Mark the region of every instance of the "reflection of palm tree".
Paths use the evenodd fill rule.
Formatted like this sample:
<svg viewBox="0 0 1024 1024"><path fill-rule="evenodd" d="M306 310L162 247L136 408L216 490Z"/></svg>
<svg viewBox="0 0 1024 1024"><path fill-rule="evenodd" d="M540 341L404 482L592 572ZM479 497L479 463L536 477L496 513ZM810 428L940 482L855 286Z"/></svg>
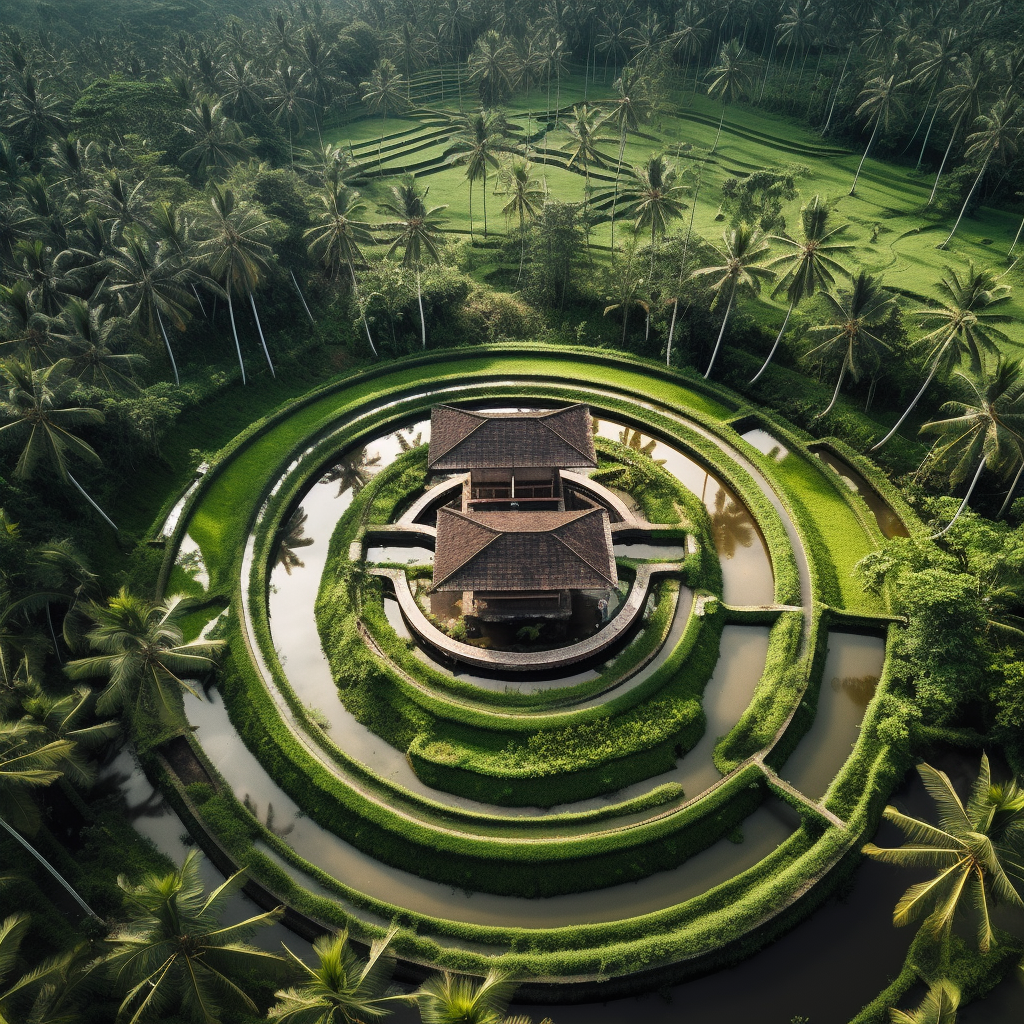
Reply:
<svg viewBox="0 0 1024 1024"><path fill-rule="evenodd" d="M314 543L314 539L305 537L304 533L308 515L300 506L294 511L281 533L281 537L276 557L275 564L283 567L289 576L293 568L304 568L304 562L296 555L296 549L310 546Z"/></svg>
<svg viewBox="0 0 1024 1024"><path fill-rule="evenodd" d="M413 436L411 428L409 428L409 438L401 431L396 434L396 438L403 453L409 452L421 446L423 442L422 437L422 431ZM379 454L372 462L367 464L376 464L380 459Z"/></svg>
<svg viewBox="0 0 1024 1024"><path fill-rule="evenodd" d="M657 440L653 438L644 443L642 434L638 431L625 427L620 433L619 437L620 443L651 458L657 444ZM656 465L665 465L666 459L651 459Z"/></svg>
<svg viewBox="0 0 1024 1024"><path fill-rule="evenodd" d="M752 546L754 539L754 531L749 515L744 507L724 488L720 487L715 496L714 507L710 517L716 549L720 556L727 559L733 558L739 547L747 548Z"/></svg>
<svg viewBox="0 0 1024 1024"><path fill-rule="evenodd" d="M339 482L338 498L351 488L354 497L369 482L373 475L369 470L380 463L382 457L378 454L372 459L366 459L366 449L350 454L328 470L319 482L323 484Z"/></svg>

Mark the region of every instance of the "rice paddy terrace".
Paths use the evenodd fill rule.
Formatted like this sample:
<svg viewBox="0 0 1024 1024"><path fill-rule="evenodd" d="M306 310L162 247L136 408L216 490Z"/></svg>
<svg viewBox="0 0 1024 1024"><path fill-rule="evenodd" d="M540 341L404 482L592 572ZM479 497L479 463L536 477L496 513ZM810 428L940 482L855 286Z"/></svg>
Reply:
<svg viewBox="0 0 1024 1024"><path fill-rule="evenodd" d="M891 621L884 597L862 590L851 568L887 535L919 529L910 512L869 465L836 443L809 447L787 427L728 393L628 359L526 347L433 354L392 364L314 391L242 433L162 516L153 533L166 547L163 588L189 592L202 602L193 629L219 629L231 646L220 690L186 702L180 732L159 748L167 790L180 816L219 866L248 865L260 901L288 904L290 923L301 931L346 923L365 938L398 926L396 945L409 972L440 966L477 973L500 966L543 999L608 997L740 959L814 909L847 873L896 781L876 731L874 694L886 689L885 648ZM401 551L363 545L361 540L411 507L428 507L424 464L431 406L440 402L523 409L585 401L592 410L601 458L596 476L651 523L674 524L678 569L655 584L641 624L598 664L574 665L561 676L527 680L460 671L415 642L374 560L416 578L429 570L430 546ZM624 580L660 555L655 537L647 551L626 545L616 552Z"/></svg>
<svg viewBox="0 0 1024 1024"><path fill-rule="evenodd" d="M724 225L718 218L722 181L767 168L799 167L798 196L783 206L788 227L795 228L801 204L816 193L836 201L838 218L849 225L842 239L855 247L845 257L849 265L883 275L886 285L900 294L909 309L936 296L934 287L947 266L974 263L1009 271L1013 260L1007 257L1019 226L1019 217L1005 210L983 207L965 219L948 249L938 250L954 220L926 206L935 176L869 156L860 177L855 197L848 194L862 152L839 147L791 119L745 105L729 106L717 150L711 155L722 107L683 88L676 95L681 102L662 104L652 121L627 138L622 173L628 176L654 152L664 152L683 169L703 167L693 229L700 236L717 243ZM469 194L463 168L447 163L460 122L454 69L413 75L409 109L399 117L368 118L353 107L353 121L325 134L325 138L349 149L359 166L355 182L369 199L383 198L389 177L412 173L429 185L432 204L447 204L448 231L470 233ZM568 167L568 134L562 126L585 94L581 75L566 77L548 101L546 88L512 98L505 108L513 144L530 155L552 195L563 201L582 202L585 176L579 167ZM592 238L595 248L609 249L618 142L617 136L599 145L604 167L591 167L592 207L599 217ZM1015 349L1024 343L1024 309L1015 297L1007 332ZM504 233L500 195L488 195L488 233ZM598 105L614 95L606 85L590 82L586 90L587 102ZM482 189L474 185L473 220L478 241L483 229ZM617 226L619 245L627 228L620 199ZM464 109L473 109L471 87L464 84ZM491 174L489 189L494 190L497 176Z"/></svg>

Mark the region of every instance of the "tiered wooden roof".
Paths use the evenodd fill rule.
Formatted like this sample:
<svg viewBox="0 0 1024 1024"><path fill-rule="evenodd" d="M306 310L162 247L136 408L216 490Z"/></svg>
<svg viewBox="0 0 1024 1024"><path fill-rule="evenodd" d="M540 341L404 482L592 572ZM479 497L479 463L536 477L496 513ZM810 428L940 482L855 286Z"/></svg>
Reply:
<svg viewBox="0 0 1024 1024"><path fill-rule="evenodd" d="M569 589L609 589L618 583L607 511L599 508L568 512L535 512L525 511L466 513L443 507L438 513L433 582L436 591L547 591Z"/></svg>
<svg viewBox="0 0 1024 1024"><path fill-rule="evenodd" d="M427 467L432 471L462 471L476 469L523 468L595 468L597 464L588 406L579 404L559 409L504 413L485 413L444 405L433 407Z"/></svg>

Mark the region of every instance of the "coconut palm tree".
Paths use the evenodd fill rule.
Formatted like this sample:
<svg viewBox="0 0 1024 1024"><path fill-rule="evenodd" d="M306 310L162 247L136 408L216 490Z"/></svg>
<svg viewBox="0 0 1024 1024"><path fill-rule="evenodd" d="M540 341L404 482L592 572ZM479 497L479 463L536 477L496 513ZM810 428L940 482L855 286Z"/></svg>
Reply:
<svg viewBox="0 0 1024 1024"><path fill-rule="evenodd" d="M627 136L631 132L636 133L641 125L651 114L651 104L646 94L643 76L637 70L626 68L615 82L614 87L616 98L610 101L610 110L604 121L616 125L619 137L619 147L616 168L616 175L611 216L611 246L614 260L615 249L614 230L620 180Z"/></svg>
<svg viewBox="0 0 1024 1024"><path fill-rule="evenodd" d="M996 165L1007 166L1017 157L1020 136L1024 130L1024 123L1021 118L1021 101L1013 95L997 100L989 114L980 116L975 123L976 131L968 137L965 157L969 160L980 161L979 171L949 235L939 247L943 249L948 247L977 188L990 164L994 161Z"/></svg>
<svg viewBox="0 0 1024 1024"><path fill-rule="evenodd" d="M207 896L199 872L201 853L190 849L181 867L165 876L147 875L135 886L124 875L117 878L131 919L112 936L110 950L96 963L95 970L105 973L125 995L118 1013L133 1022L172 1009L185 1019L208 1024L219 1024L222 1003L228 1002L255 1015L259 1011L235 979L245 970L278 971L284 958L249 945L247 940L260 928L280 918L283 908L260 914L234 925L221 925L220 918L226 903L237 893L244 881L242 871L234 875Z"/></svg>
<svg viewBox="0 0 1024 1024"><path fill-rule="evenodd" d="M79 957L80 948L73 949L49 958L19 976L17 969L20 961L19 952L30 923L30 915L17 913L9 916L0 923L0 1022L26 1020L36 1024L56 1024L74 1019L67 1001L61 998L62 990L66 988L69 974ZM33 997L32 1002L26 1006L26 999ZM20 1015L27 1009L27 1016ZM15 1004L19 1009L16 1017Z"/></svg>
<svg viewBox="0 0 1024 1024"><path fill-rule="evenodd" d="M624 193L628 215L634 218L634 232L650 230L650 276L653 281L657 237L663 237L672 221L681 219L686 208L683 196L686 190L680 181L674 166L668 163L663 155L652 154L645 167L634 167L634 183Z"/></svg>
<svg viewBox="0 0 1024 1024"><path fill-rule="evenodd" d="M419 1008L421 1019L430 1024L529 1024L529 1018L524 1016L508 1017L506 1011L516 987L497 972L492 971L482 981L445 972L428 978L412 996Z"/></svg>
<svg viewBox="0 0 1024 1024"><path fill-rule="evenodd" d="M961 383L965 400L946 402L940 411L951 414L948 418L925 423L920 433L937 435L937 439L926 460L927 465L947 472L950 486L962 484L973 473L967 492L955 516L935 537L941 537L951 528L967 505L981 474L986 467L1006 479L1024 455L1024 367L1020 361L1007 360L1000 354L991 372L979 376L966 374L958 369L954 375Z"/></svg>
<svg viewBox="0 0 1024 1024"><path fill-rule="evenodd" d="M317 219L317 223L303 233L308 242L310 255L319 261L332 279L337 279L343 267L348 268L354 296L359 304L359 287L354 265L356 260L365 262L360 246L374 243L372 232L368 223L358 217L367 209L358 192L333 182L317 195L324 207ZM378 355L365 314L360 303L363 325L374 356Z"/></svg>
<svg viewBox="0 0 1024 1024"><path fill-rule="evenodd" d="M951 151L964 126L973 125L981 113L981 99L987 88L991 70L991 64L986 51L964 55L958 63L951 83L939 94L938 103L950 120L950 137L936 176L927 205L932 205L936 192Z"/></svg>
<svg viewBox="0 0 1024 1024"><path fill-rule="evenodd" d="M570 136L570 141L567 145L570 154L566 166L571 169L575 163L582 168L585 176L585 206L589 205L590 195L590 167L595 166L602 167L603 159L597 145L610 139L601 132L606 121L596 109L585 104L573 106L573 117L565 122L563 126Z"/></svg>
<svg viewBox="0 0 1024 1024"><path fill-rule="evenodd" d="M927 115L937 92L941 95L941 91L963 55L963 44L958 28L952 27L943 30L935 39L923 41L919 58L910 79L911 84L930 89L921 120ZM942 102L936 102L923 141L915 169L920 168L936 118L942 106Z"/></svg>
<svg viewBox="0 0 1024 1024"><path fill-rule="evenodd" d="M0 341L0 347L11 347L17 352L26 351L41 361L50 361L56 350L48 332L54 320L44 312L28 281L19 279L9 286L0 285L0 333L3 337Z"/></svg>
<svg viewBox="0 0 1024 1024"><path fill-rule="evenodd" d="M213 174L221 174L250 155L238 125L226 116L222 108L222 103L214 103L204 97L187 111L180 126L185 132L191 144L180 158L184 166L198 179L204 179Z"/></svg>
<svg viewBox="0 0 1024 1024"><path fill-rule="evenodd" d="M722 112L711 154L716 152L728 106L749 93L752 87L751 64L748 53L738 40L732 39L720 49L718 62L708 73L710 80L707 91L709 98L720 100L722 104Z"/></svg>
<svg viewBox="0 0 1024 1024"><path fill-rule="evenodd" d="M841 357L838 381L831 402L816 418L826 416L835 405L847 372L857 381L864 363L877 361L889 347L877 331L893 309L893 296L883 288L879 279L871 277L862 269L851 281L850 287L836 295L829 291L824 292L824 298L834 319L831 323L812 327L813 332L827 334L826 339L808 351L808 357Z"/></svg>
<svg viewBox="0 0 1024 1024"><path fill-rule="evenodd" d="M9 432L24 437L24 444L13 474L16 479L30 480L44 459L62 481L71 483L88 502L116 532L117 527L72 475L68 467L69 458L72 454L95 466L100 464L100 457L91 446L71 432L77 426L101 424L104 420L103 413L96 409L67 405L74 383L66 374L66 361L60 361L42 369L32 367L31 356L26 354L23 359L10 359L0 364L0 375L5 389L0 402L0 418L7 421L0 429L0 435Z"/></svg>
<svg viewBox="0 0 1024 1024"><path fill-rule="evenodd" d="M195 640L185 644L180 621L186 609L181 596L154 603L122 589L104 605L94 604L86 611L94 625L86 634L86 639L95 654L65 664L65 673L74 681L101 678L108 681L95 706L100 715L123 711L138 722L145 710L155 707L158 717L170 716L178 707L182 689L199 696L188 680L211 671L226 643L221 640Z"/></svg>
<svg viewBox="0 0 1024 1024"><path fill-rule="evenodd" d="M278 66L272 79L270 93L267 98L268 111L275 123L285 122L288 126L290 162L294 165L293 133L301 134L304 130L306 122L313 112L313 103L307 98L305 75L293 66L282 62Z"/></svg>
<svg viewBox="0 0 1024 1024"><path fill-rule="evenodd" d="M500 164L497 154L502 148L498 116L479 111L467 117L463 128L452 138L452 152L447 161L452 166L464 166L470 194L470 212L471 238L473 233L472 196L473 185L478 180L482 180L484 220L484 238L488 235L486 196L488 169L499 170Z"/></svg>
<svg viewBox="0 0 1024 1024"><path fill-rule="evenodd" d="M1012 315L999 310L1010 302L1010 286L1001 284L994 270L977 268L971 260L965 272L949 266L937 287L942 297L940 307L918 311L914 314L933 329L918 341L919 345L928 347L929 372L921 388L894 426L871 450L878 450L891 439L917 404L938 370L948 372L968 357L974 369L980 369L984 356L998 354L998 342L1009 340L997 324L1012 321Z"/></svg>
<svg viewBox="0 0 1024 1024"><path fill-rule="evenodd" d="M955 1024L956 1016L960 1001L960 990L948 979L941 979L931 984L920 1005L915 1010L905 1011L895 1008L889 1009L892 1024Z"/></svg>
<svg viewBox="0 0 1024 1024"><path fill-rule="evenodd" d="M852 248L852 244L836 242L835 238L846 229L846 224L828 228L831 210L818 194L801 209L802 238L798 241L787 234L769 236L770 240L783 246L786 251L769 262L768 266L780 274L780 280L773 292L773 298L785 293L789 300L787 314L766 360L750 383L755 383L765 371L772 360L784 334L794 308L805 298L812 297L817 290L826 290L834 285L836 274L845 270L836 258L838 254Z"/></svg>
<svg viewBox="0 0 1024 1024"><path fill-rule="evenodd" d="M701 6L693 0L687 0L683 8L676 13L674 29L669 38L673 53L683 58L685 62L682 77L684 88L690 64L694 58L698 58L711 37L711 30L707 26L707 16ZM696 86L699 75L695 75L694 91Z"/></svg>
<svg viewBox="0 0 1024 1024"><path fill-rule="evenodd" d="M532 165L529 161L514 157L499 173L499 187L507 198L502 210L508 226L517 221L521 242L521 257L517 283L521 278L525 256L526 225L536 220L540 213L547 195L546 183L532 174Z"/></svg>
<svg viewBox="0 0 1024 1024"><path fill-rule="evenodd" d="M198 252L204 260L212 278L222 286L227 299L232 329L244 384L247 380L233 312L232 292L242 292L248 294L265 356L272 375L276 376L259 318L253 294L269 273L273 256L271 244L272 222L258 208L237 203L234 193L229 189L220 190L215 183L211 183L210 205L212 213L208 215L205 226L207 237L199 244Z"/></svg>
<svg viewBox="0 0 1024 1024"><path fill-rule="evenodd" d="M403 265L415 269L422 334L422 346L426 347L426 329L421 286L421 269L425 257L436 263L440 262L438 244L442 222L438 215L447 209L447 205L427 208L424 201L429 193L429 187L420 192L413 178L409 177L400 185L391 187L392 200L381 204L382 210L395 216L396 220L383 224L382 229L398 232L387 253L389 257L401 247L403 251Z"/></svg>
<svg viewBox="0 0 1024 1024"><path fill-rule="evenodd" d="M547 94L546 99L545 134L545 153L547 149L547 133L551 110L551 83L554 76L556 93L555 98L555 129L559 128L560 112L560 89L561 77L566 71L571 54L566 48L566 40L564 35L556 31L549 31L543 39L541 48L537 56L537 73L546 79Z"/></svg>
<svg viewBox="0 0 1024 1024"><path fill-rule="evenodd" d="M898 80L897 73L893 72L887 76L880 75L868 82L860 95L860 103L856 111L856 116L866 118L867 124L873 125L870 137L857 169L849 194L854 195L859 177L865 161L882 127L887 128L892 117L903 110L902 100L896 93L907 84Z"/></svg>
<svg viewBox="0 0 1024 1024"><path fill-rule="evenodd" d="M373 942L367 960L360 959L352 948L347 931L321 936L314 941L313 950L319 963L314 969L285 947L286 951L303 980L302 984L275 992L276 1003L269 1010L268 1019L283 1024L363 1024L390 1015L388 1003L396 1000L407 1001L407 996L386 994L394 966L394 958L388 950L394 931Z"/></svg>
<svg viewBox="0 0 1024 1024"><path fill-rule="evenodd" d="M512 90L515 56L513 46L496 31L492 29L483 33L477 40L468 60L469 80L477 84L481 104L488 110L498 106Z"/></svg>
<svg viewBox="0 0 1024 1024"><path fill-rule="evenodd" d="M108 316L104 305L73 297L51 327L50 335L66 354L68 375L114 393L120 390L139 391L134 379L134 372L147 362L143 355L122 351L125 321L120 318Z"/></svg>
<svg viewBox="0 0 1024 1024"><path fill-rule="evenodd" d="M649 315L649 302L639 297L641 286L646 283L641 272L636 265L636 243L631 241L626 246L625 261L616 265L613 271L613 279L614 293L608 297L610 301L603 311L605 316L614 311L621 310L623 318L622 344L625 348L630 314L634 305L638 306Z"/></svg>
<svg viewBox="0 0 1024 1024"><path fill-rule="evenodd" d="M998 901L1020 909L1024 902L1008 876L1005 867L1018 861L1013 849L1019 843L1024 822L1024 792L1013 782L1001 785L992 783L987 755L982 755L980 769L965 807L946 774L923 762L917 769L938 810L939 825L907 816L890 805L884 812L886 819L896 824L911 841L903 847L885 850L869 842L862 851L876 860L905 867L933 867L939 871L934 878L911 886L896 905L893 921L896 926L906 925L927 913L923 928L938 941L948 939L956 911L968 899L979 919L978 936L979 948L986 952L995 941L990 919L990 906Z"/></svg>
<svg viewBox="0 0 1024 1024"><path fill-rule="evenodd" d="M171 364L176 384L180 384L179 372L164 320L165 315L178 330L184 330L190 318L189 307L193 300L187 288L192 271L177 256L167 252L161 253L158 244L140 232L127 231L122 242L107 258L104 264L108 277L107 289L115 299L123 316L152 343L156 341L156 329L159 325Z"/></svg>
<svg viewBox="0 0 1024 1024"><path fill-rule="evenodd" d="M711 246L719 258L717 265L696 269L691 277L713 277L710 287L715 293L712 309L720 303L723 297L727 295L727 304L720 331L704 379L709 377L717 357L735 298L740 293L758 295L764 282L771 280L775 273L761 263L769 251L769 247L760 230L741 222L736 228L723 232L724 248Z"/></svg>
<svg viewBox="0 0 1024 1024"><path fill-rule="evenodd" d="M404 110L408 104L403 93L405 81L394 62L387 58L377 60L368 80L360 83L361 98L371 113L382 115L382 126L378 149L378 163L380 172L384 173L380 166L383 140L386 130L386 121L388 114Z"/></svg>

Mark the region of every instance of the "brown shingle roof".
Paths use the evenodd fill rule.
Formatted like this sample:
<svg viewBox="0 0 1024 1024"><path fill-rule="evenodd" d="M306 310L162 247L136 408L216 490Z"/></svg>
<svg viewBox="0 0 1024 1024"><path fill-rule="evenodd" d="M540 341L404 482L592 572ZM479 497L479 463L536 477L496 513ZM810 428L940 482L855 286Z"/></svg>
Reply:
<svg viewBox="0 0 1024 1024"><path fill-rule="evenodd" d="M430 470L451 471L491 468L541 467L546 468L595 468L596 460L589 408L583 405L575 405L555 410L505 413L484 413L440 404L432 409L428 466Z"/></svg>
<svg viewBox="0 0 1024 1024"><path fill-rule="evenodd" d="M438 511L433 581L435 591L500 591L582 589L606 589L616 585L618 580L612 547L609 518L606 510L597 508L570 512L497 512L466 514L447 507Z"/></svg>

